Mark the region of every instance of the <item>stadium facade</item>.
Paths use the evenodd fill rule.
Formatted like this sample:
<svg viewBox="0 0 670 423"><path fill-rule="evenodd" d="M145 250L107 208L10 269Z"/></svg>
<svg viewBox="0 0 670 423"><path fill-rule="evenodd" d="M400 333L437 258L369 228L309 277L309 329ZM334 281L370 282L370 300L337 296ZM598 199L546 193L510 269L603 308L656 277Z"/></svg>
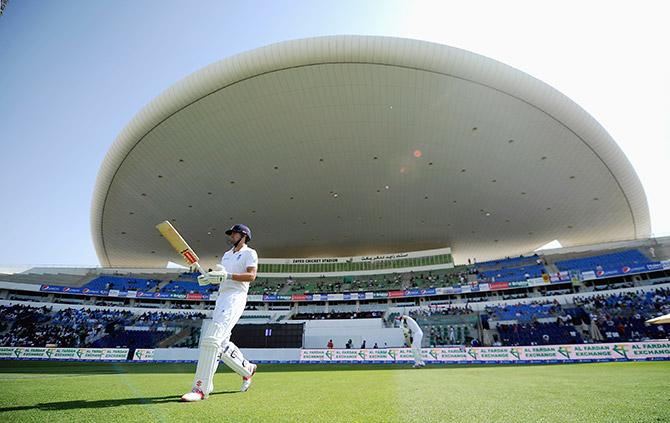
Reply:
<svg viewBox="0 0 670 423"><path fill-rule="evenodd" d="M456 263L527 253L554 239L567 247L649 237L650 219L645 193L632 166L605 129L575 103L545 83L500 62L456 48L416 40L362 36L336 36L282 42L231 57L200 70L172 86L142 109L115 140L100 169L92 202L91 225L95 248L103 267L159 267L179 259L153 228L156 223L168 219L179 228L208 266L217 261L225 248L225 228L242 221L254 229L254 245L262 258L339 258L449 248Z"/></svg>

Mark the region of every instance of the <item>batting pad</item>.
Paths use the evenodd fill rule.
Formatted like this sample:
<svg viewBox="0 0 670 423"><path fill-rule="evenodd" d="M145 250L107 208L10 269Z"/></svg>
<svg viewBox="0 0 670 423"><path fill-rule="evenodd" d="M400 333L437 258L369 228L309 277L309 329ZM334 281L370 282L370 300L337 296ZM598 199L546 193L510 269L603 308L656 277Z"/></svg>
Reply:
<svg viewBox="0 0 670 423"><path fill-rule="evenodd" d="M221 360L229 367L239 375L243 377L248 377L252 375L252 370L253 368L250 362L244 359L243 354L235 344L231 342L227 342L221 354Z"/></svg>
<svg viewBox="0 0 670 423"><path fill-rule="evenodd" d="M412 353L414 357L416 363L424 363L421 354L421 345L423 336L423 332L419 330L412 334L413 341L412 344Z"/></svg>
<svg viewBox="0 0 670 423"><path fill-rule="evenodd" d="M224 324L213 322L212 323L203 325L200 347L195 379L193 386L194 389L199 389L206 397L213 389L213 378L218 366L218 358L220 347L227 332Z"/></svg>

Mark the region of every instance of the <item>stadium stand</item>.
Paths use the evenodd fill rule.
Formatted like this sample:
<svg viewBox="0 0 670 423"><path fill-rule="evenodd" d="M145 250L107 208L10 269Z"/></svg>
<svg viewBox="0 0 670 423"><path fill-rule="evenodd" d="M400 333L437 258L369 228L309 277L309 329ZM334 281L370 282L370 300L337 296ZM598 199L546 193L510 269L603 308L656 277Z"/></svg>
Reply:
<svg viewBox="0 0 670 423"><path fill-rule="evenodd" d="M576 309L573 317L571 312L572 320L581 320L584 327L594 321L601 334L594 332L591 337L601 338L606 342L615 341L663 338L667 336L663 326L655 326L645 325L644 320L657 315L670 313L670 289L659 288L653 291L628 293L622 294L618 293L585 298L580 297L575 299Z"/></svg>
<svg viewBox="0 0 670 423"><path fill-rule="evenodd" d="M83 288L87 288L95 290L108 290L112 289L121 290L135 290L149 292L156 289L161 280L136 278L117 276L98 276L84 285Z"/></svg>
<svg viewBox="0 0 670 423"><path fill-rule="evenodd" d="M0 333L0 346L40 346L53 345L59 347L151 347L174 333L178 326L177 323L184 320L200 321L206 315L199 313L188 313L146 312L142 314L134 314L129 311L113 310L96 310L68 308L54 311L49 307L35 307L20 305L0 306L0 314L3 324L3 329Z"/></svg>
<svg viewBox="0 0 670 423"><path fill-rule="evenodd" d="M496 320L501 321L514 320L525 323L541 318L556 316L560 312L561 308L560 305L554 302L555 303L539 303L523 304L489 307L485 308L489 316L490 320Z"/></svg>
<svg viewBox="0 0 670 423"><path fill-rule="evenodd" d="M508 346L531 345L568 344L582 343L583 341L577 329L571 325L563 326L556 323L527 323L523 324L501 325L497 328L502 345Z"/></svg>
<svg viewBox="0 0 670 423"><path fill-rule="evenodd" d="M667 327L646 325L646 319L670 312L670 275L665 261L662 267L657 260L667 258L660 246L656 249L619 246L614 249L509 257L438 270L383 274L317 277L260 277L250 285L249 294L292 294L364 292L373 294L318 301L283 299L273 302L257 297L249 302L239 324L265 324L301 320L307 325L337 325L337 319L354 326L364 319L377 320L379 328L393 328L399 313L410 313L424 329L424 346L469 345L475 342L487 345L531 345L630 341L667 338ZM136 348L147 347L197 346L200 320L214 307L213 301L186 301L184 297L139 295L102 296L99 292L112 290L180 294L212 294L218 286L199 286L196 273L170 269L153 273L148 268L130 274L128 269L76 269L71 276L62 269L35 268L28 272L0 276L1 282L7 282L0 294L0 346L120 347ZM615 269L619 276L580 280L565 279L549 280L547 276L564 270L595 271ZM400 298L383 291L456 286L455 290L433 292L427 298L413 293ZM522 282L530 278L543 278L539 282L514 284L500 288L477 291L477 284L484 282ZM58 284L90 290L43 291L38 284ZM635 275L625 275L621 271L625 266L643 269ZM16 282L34 285L31 289L16 289Z"/></svg>
<svg viewBox="0 0 670 423"><path fill-rule="evenodd" d="M171 281L162 288L161 287L160 292L168 293L183 294L188 294L199 293L203 294L210 293L217 291L218 287L211 285L204 286L200 286L197 282L185 281L179 280L181 281Z"/></svg>
<svg viewBox="0 0 670 423"><path fill-rule="evenodd" d="M380 311L364 311L360 312L340 312L318 313L298 313L292 316L292 320L319 320L342 319L358 319L381 318L384 313Z"/></svg>
<svg viewBox="0 0 670 423"><path fill-rule="evenodd" d="M636 249L614 253L599 255L576 259L559 261L554 264L561 270L578 270L582 271L593 270L607 270L620 268L622 266L629 266L645 264L650 262L649 258Z"/></svg>
<svg viewBox="0 0 670 423"><path fill-rule="evenodd" d="M477 312L468 305L442 305L410 308L410 313L424 330L424 346L465 345L483 337L485 345L533 345L631 341L667 338L668 334L663 326L646 325L643 321L656 315L670 313L670 287L661 287L645 291L626 289L614 292L572 296L570 301L559 303L557 299L519 303L489 305ZM0 306L0 346L114 347L152 348L181 332L171 345L194 347L198 340L197 323L206 316L201 313L190 313L173 310L135 313L121 307L111 309L64 308L56 310L46 306L35 307L23 305ZM370 304L358 311L345 311L335 306L331 312L317 312L305 305L300 312L289 313L291 320L321 320L382 319L389 325L394 325L400 312L387 312L378 304ZM250 322L280 320L284 314L272 318L272 312L256 311L245 320ZM256 314L263 319L256 319Z"/></svg>
<svg viewBox="0 0 670 423"><path fill-rule="evenodd" d="M499 270L511 268L521 267L534 264L539 264L537 261L542 259L536 254L530 256L508 257L501 259L486 261L485 262L473 263L473 265L482 270Z"/></svg>
<svg viewBox="0 0 670 423"><path fill-rule="evenodd" d="M652 262L640 249L630 249L608 254L592 254L588 256L552 262L548 257L535 255L506 258L445 269L417 272L329 277L265 277L261 275L250 287L249 294L253 295L272 294L301 294L376 291L386 291L404 289L446 287L462 285L473 281L486 282L506 282L523 281L559 271L579 270L580 271L621 269L625 266L639 266ZM197 280L198 273L180 272L158 274L139 273L135 274L105 274L73 275L67 276L60 273L56 275L24 273L11 275L2 275L2 280L11 282L35 283L56 285L62 282L64 286L79 286L93 290L135 290L139 292L155 292L181 294L209 294L217 290L216 286L199 286Z"/></svg>

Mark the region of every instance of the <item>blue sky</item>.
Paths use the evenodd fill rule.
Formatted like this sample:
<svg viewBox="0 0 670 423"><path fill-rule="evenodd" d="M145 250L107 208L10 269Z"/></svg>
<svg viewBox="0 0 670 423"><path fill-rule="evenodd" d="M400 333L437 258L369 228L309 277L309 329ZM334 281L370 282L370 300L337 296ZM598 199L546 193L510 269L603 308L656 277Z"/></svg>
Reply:
<svg viewBox="0 0 670 423"><path fill-rule="evenodd" d="M512 65L554 86L586 109L610 132L634 165L645 188L652 213L652 232L670 235L667 164L670 159L670 67L665 41L670 39L670 30L662 18L668 15L664 2L646 2L644 9L613 6L608 2L560 2L560 8L537 2L505 2L297 1L237 2L215 1L68 1L10 0L0 23L0 192L3 201L0 210L0 265L39 264L98 264L90 235L90 202L97 172L105 154L119 132L144 105L181 78L209 64L240 52L287 39L339 34L364 34L410 37L461 47Z"/></svg>

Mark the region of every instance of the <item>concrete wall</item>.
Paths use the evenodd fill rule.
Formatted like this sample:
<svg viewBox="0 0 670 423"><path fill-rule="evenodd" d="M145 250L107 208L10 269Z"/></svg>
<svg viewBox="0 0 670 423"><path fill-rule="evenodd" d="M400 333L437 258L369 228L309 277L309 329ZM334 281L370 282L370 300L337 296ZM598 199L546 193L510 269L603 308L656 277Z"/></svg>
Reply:
<svg viewBox="0 0 670 423"><path fill-rule="evenodd" d="M247 360L254 361L284 361L299 360L300 356L300 349L240 349ZM198 357L198 349L182 348L159 348L154 350L154 360L176 360L180 361L184 360L197 361Z"/></svg>
<svg viewBox="0 0 670 423"><path fill-rule="evenodd" d="M364 340L366 340L366 346L371 349L376 341L381 349L385 343L390 347L401 347L404 343L404 339L401 328L385 328L381 319L351 319L349 320L319 320L305 321L304 348L326 348L328 341L332 339L336 348L344 348L347 341L351 338L355 348L359 348Z"/></svg>

